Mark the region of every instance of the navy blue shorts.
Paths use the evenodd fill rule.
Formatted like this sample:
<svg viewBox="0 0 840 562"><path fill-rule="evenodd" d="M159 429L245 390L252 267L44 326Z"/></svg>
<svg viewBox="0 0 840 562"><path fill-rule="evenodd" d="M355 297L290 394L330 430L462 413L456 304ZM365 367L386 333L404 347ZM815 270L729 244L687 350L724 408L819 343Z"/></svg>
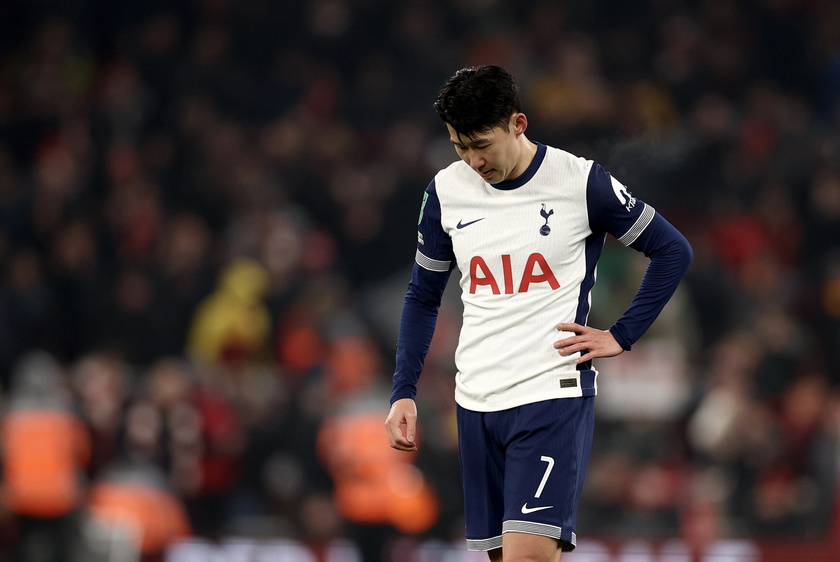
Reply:
<svg viewBox="0 0 840 562"><path fill-rule="evenodd" d="M467 546L469 550L487 551L502 547L502 533L510 531L536 534L559 539L563 551L573 550L576 544L575 525L577 509L590 453L594 422L594 396L548 400L497 412L476 412L457 407L461 469L464 486Z"/></svg>

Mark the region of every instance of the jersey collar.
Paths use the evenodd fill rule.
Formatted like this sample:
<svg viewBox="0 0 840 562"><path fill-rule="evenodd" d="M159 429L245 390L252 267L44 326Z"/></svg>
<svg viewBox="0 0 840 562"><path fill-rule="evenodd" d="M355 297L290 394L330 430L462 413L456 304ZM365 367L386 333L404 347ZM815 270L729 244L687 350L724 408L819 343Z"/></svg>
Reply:
<svg viewBox="0 0 840 562"><path fill-rule="evenodd" d="M516 178L497 183L491 184L494 188L502 190L512 190L520 187L529 181L534 175L539 168L543 161L546 153L546 146L538 142L533 142L537 147L537 151L532 161L524 172Z"/></svg>

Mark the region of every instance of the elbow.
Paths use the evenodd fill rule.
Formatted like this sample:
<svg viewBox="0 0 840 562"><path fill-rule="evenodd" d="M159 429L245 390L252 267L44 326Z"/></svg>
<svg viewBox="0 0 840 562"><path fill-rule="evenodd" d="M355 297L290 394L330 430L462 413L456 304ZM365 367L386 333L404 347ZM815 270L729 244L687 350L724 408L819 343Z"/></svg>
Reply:
<svg viewBox="0 0 840 562"><path fill-rule="evenodd" d="M681 233L677 233L667 243L646 255L652 260L658 261L661 260L663 264L668 263L670 268L674 271L679 271L680 275L684 273L688 268L693 260L694 254L693 249L687 239Z"/></svg>
<svg viewBox="0 0 840 562"><path fill-rule="evenodd" d="M692 262L694 257L694 252L692 247L688 241L685 237L681 237L679 245L679 249L681 257L681 263L683 271L686 271Z"/></svg>

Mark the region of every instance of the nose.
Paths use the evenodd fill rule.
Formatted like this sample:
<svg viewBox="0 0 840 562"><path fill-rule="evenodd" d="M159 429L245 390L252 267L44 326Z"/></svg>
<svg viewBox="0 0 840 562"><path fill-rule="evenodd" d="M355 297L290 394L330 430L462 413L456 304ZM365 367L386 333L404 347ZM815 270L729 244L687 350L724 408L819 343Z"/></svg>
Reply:
<svg viewBox="0 0 840 562"><path fill-rule="evenodd" d="M484 166L486 162L482 155L478 151L474 150L470 150L468 154L468 163L472 169L477 170Z"/></svg>

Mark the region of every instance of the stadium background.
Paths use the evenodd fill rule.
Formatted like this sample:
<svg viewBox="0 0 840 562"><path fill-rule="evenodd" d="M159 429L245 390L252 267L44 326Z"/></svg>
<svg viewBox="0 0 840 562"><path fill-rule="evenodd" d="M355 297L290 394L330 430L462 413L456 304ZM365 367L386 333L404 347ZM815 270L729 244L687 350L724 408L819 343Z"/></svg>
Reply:
<svg viewBox="0 0 840 562"><path fill-rule="evenodd" d="M135 560L141 545L146 560L354 560L371 545L389 544L389 560L479 560L463 552L460 489L453 422L451 358L460 320L455 286L449 293L420 387L421 449L416 458L391 454L383 430L399 310L411 265L420 195L435 171L455 157L430 104L443 81L458 67L481 63L505 65L521 83L532 138L595 159L684 231L695 248L695 261L672 303L634 352L603 362L596 442L580 514L581 549L568 560L840 560L840 391L840 4L831 0L521 0L307 0L76 1L3 0L0 9L0 368L3 412L3 507L0 511L0 560L13 560L22 541L37 560L68 524L84 530L88 559ZM605 328L627 305L646 261L607 243L591 323ZM26 425L42 413L54 422Z"/></svg>

